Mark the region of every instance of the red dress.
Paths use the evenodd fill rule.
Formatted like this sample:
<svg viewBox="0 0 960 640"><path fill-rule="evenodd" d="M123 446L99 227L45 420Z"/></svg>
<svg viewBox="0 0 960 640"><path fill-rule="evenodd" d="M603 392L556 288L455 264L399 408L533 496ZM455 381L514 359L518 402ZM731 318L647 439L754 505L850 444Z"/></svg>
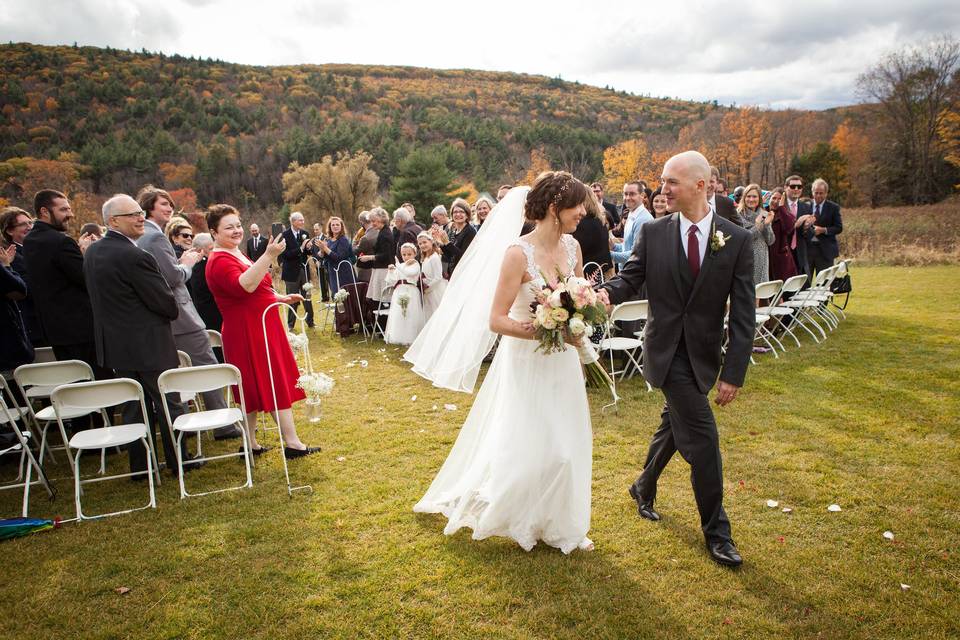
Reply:
<svg viewBox="0 0 960 640"><path fill-rule="evenodd" d="M207 284L223 317L222 333L224 359L240 370L247 412L270 412L274 410L262 321L263 311L277 300L270 275L266 274L253 292L246 292L239 283L239 277L251 266L228 252L214 250L209 256L206 271ZM305 398L305 392L295 386L300 373L278 312L267 313L267 337L278 409L288 409L295 402ZM238 394L234 388L234 397L239 402Z"/></svg>

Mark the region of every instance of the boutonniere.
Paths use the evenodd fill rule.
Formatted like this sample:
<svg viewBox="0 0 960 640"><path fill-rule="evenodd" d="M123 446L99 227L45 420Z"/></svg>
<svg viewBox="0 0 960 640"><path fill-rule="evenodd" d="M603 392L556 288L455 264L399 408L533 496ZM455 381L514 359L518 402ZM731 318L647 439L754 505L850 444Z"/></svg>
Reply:
<svg viewBox="0 0 960 640"><path fill-rule="evenodd" d="M730 239L732 236L722 234L722 231L716 229L715 223L712 229L710 240L711 253L716 253L725 246L726 241Z"/></svg>

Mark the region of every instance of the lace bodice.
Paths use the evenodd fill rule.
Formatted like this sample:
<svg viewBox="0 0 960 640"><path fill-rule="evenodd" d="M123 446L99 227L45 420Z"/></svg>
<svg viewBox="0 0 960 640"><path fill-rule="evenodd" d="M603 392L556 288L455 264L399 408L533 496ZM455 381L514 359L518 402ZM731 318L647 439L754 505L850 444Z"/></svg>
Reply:
<svg viewBox="0 0 960 640"><path fill-rule="evenodd" d="M534 261L534 246L519 237L512 245L521 247L526 257L526 270L532 279L522 285L510 309L509 316L517 321L529 321L533 319L533 313L531 306L535 299L536 292L546 285L540 268ZM561 239L567 254L567 271L566 276L572 275L577 263L577 240L565 233Z"/></svg>

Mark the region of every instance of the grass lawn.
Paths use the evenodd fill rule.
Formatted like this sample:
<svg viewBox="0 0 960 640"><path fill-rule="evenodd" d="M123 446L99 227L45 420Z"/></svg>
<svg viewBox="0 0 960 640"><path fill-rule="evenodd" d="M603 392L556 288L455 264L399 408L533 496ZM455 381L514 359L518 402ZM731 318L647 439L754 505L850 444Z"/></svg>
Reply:
<svg viewBox="0 0 960 640"><path fill-rule="evenodd" d="M954 638L960 636L960 343L957 338L959 266L913 268L856 267L849 317L821 346L808 339L778 360L763 355L735 404L717 411L725 469L726 506L745 564L738 572L715 566L704 551L686 463L677 455L661 480L658 507L664 519L659 525L640 519L625 490L639 472L663 399L635 379L621 389L625 399L618 414L600 413L604 395L592 391L594 443L592 553L563 554L541 545L528 554L506 540L471 541L468 530L445 538L442 518L411 513L445 457L474 398L437 389L407 370L395 349L316 334L312 341L314 364L337 378L336 399L325 402L323 422L299 426L307 442L324 446L321 454L290 464L295 480L312 484L314 493L287 496L276 450L258 465L253 489L180 501L173 478L165 474L157 510L79 524L3 543L0 638L198 638L411 637L594 638L695 637ZM119 480L89 488L90 509L142 500L146 488ZM226 460L186 476L194 488L241 478L240 464ZM36 494L31 515L72 515L72 483L61 479L56 503ZM0 514L18 515L18 495L0 494ZM62 455L53 475L67 475ZM826 511L831 502L843 506L839 514Z"/></svg>

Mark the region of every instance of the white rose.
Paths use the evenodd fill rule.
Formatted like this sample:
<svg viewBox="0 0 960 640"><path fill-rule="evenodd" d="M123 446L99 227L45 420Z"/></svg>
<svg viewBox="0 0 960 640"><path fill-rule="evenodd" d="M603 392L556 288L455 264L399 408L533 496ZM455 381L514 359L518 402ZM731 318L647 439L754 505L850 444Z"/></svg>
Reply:
<svg viewBox="0 0 960 640"><path fill-rule="evenodd" d="M584 334L586 330L586 325L581 318L575 317L570 320L568 326L572 335L576 336L580 336Z"/></svg>
<svg viewBox="0 0 960 640"><path fill-rule="evenodd" d="M553 291L550 295L548 299L548 303L553 307L558 308L562 305L561 296L562 291L558 289Z"/></svg>

